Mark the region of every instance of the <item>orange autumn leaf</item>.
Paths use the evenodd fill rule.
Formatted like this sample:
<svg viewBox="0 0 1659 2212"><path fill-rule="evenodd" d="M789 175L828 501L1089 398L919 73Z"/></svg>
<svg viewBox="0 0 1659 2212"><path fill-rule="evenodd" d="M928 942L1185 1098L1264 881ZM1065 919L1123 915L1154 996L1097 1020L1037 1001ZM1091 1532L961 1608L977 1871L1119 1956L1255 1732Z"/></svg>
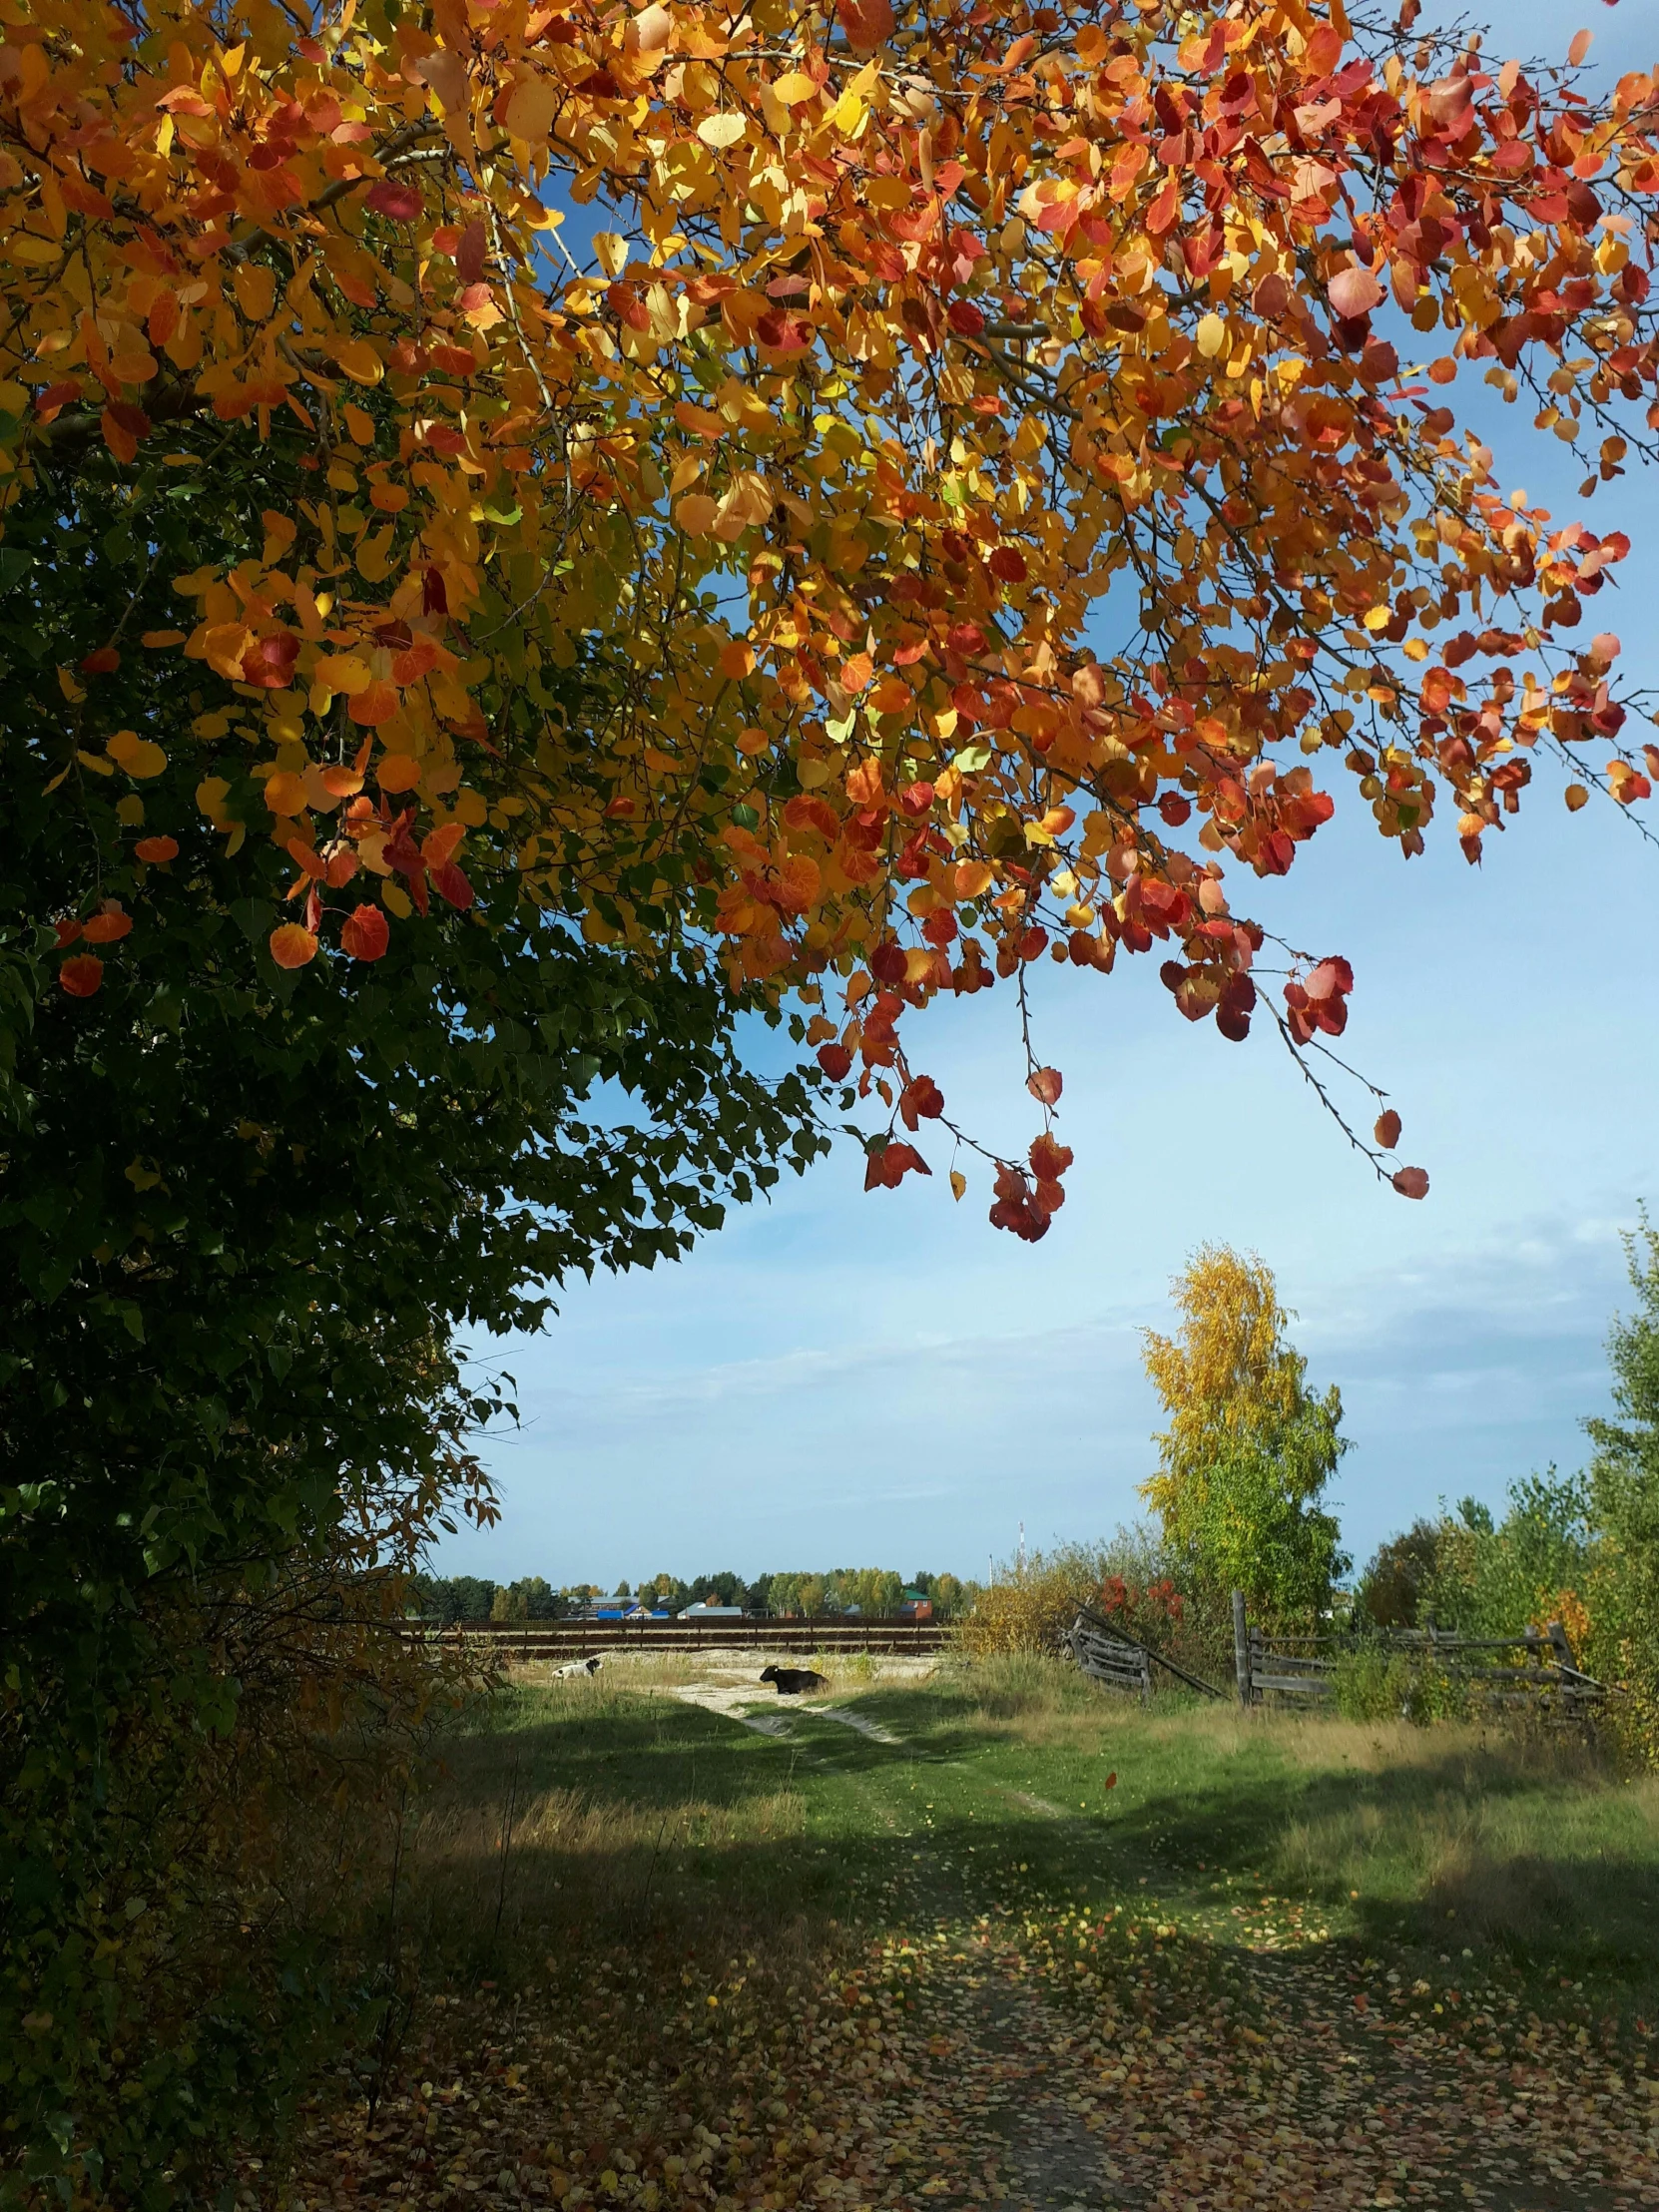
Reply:
<svg viewBox="0 0 1659 2212"><path fill-rule="evenodd" d="M101 985L104 969L102 961L94 955L83 954L73 956L62 964L59 970L59 984L69 995L79 998L89 998L97 992Z"/></svg>
<svg viewBox="0 0 1659 2212"><path fill-rule="evenodd" d="M125 912L105 910L88 917L82 925L82 934L88 943L108 943L118 941L130 933L134 925L132 917Z"/></svg>
<svg viewBox="0 0 1659 2212"><path fill-rule="evenodd" d="M311 931L298 923L281 923L270 933L269 948L273 959L279 968L291 969L301 967L313 959L317 950L317 939Z"/></svg>

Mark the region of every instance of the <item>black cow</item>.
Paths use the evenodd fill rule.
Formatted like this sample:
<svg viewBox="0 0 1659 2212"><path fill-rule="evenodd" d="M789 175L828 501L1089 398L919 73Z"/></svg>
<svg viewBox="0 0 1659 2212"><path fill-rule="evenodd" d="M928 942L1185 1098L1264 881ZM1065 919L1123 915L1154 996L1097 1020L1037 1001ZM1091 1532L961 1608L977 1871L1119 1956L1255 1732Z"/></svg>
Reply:
<svg viewBox="0 0 1659 2212"><path fill-rule="evenodd" d="M791 1696L823 1690L829 1688L829 1678L811 1669L783 1668L770 1665L762 1673L760 1679L773 1684L780 1695Z"/></svg>

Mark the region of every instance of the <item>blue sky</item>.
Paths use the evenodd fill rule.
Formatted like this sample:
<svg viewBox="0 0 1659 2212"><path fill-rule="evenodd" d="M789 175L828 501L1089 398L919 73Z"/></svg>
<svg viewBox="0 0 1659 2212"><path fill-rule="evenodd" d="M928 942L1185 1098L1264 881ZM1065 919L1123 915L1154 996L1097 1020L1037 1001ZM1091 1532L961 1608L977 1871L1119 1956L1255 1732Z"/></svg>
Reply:
<svg viewBox="0 0 1659 2212"><path fill-rule="evenodd" d="M1315 1384L1341 1383L1353 1443L1337 1489L1346 1537L1357 1557L1442 1497L1499 1498L1511 1477L1584 1455L1578 1420L1606 1404L1605 1326L1627 1296L1619 1234L1659 1182L1653 1171L1658 852L1602 803L1570 819L1544 766L1518 820L1471 870L1447 833L1409 864L1378 838L1338 770L1339 818L1250 906L1292 941L1351 958L1359 981L1344 1050L1390 1093L1406 1124L1401 1153L1430 1170L1431 1196L1416 1206L1380 1187L1324 1116L1265 1024L1241 1048L1179 1019L1151 960L1125 962L1111 979L1055 970L1039 996L1039 1052L1066 1075L1058 1132L1077 1152L1068 1202L1045 1243L1030 1249L988 1228L984 1177L953 1207L935 1143L933 1180L865 1197L852 1148L741 1216L676 1269L571 1288L542 1338L488 1350L517 1375L524 1423L485 1448L506 1508L497 1530L445 1540L440 1569L573 1580L866 1563L978 1573L1016 1541L1099 1535L1137 1512L1136 1486L1155 1466L1156 1404L1140 1371L1139 1331L1169 1324L1168 1281L1206 1238L1257 1250L1275 1268ZM1024 1093L1014 998L1002 988L928 1014L911 1051L941 1081L951 1112L989 1140L1020 1151L1039 1124ZM1592 613L1624 638L1626 678L1659 687L1658 564L1641 528L1652 494L1635 478L1590 504L1591 527L1629 529L1637 549ZM1599 62L1652 66L1653 13L1505 0L1497 49L1557 51L1592 14ZM1551 449L1518 408L1479 416L1507 474L1562 518L1578 510Z"/></svg>

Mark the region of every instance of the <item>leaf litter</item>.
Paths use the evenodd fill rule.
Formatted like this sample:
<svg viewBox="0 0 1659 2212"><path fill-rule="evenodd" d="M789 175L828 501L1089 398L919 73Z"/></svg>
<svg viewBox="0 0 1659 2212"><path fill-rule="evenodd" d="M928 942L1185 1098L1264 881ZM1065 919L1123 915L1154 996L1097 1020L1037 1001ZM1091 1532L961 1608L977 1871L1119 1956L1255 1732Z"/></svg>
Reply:
<svg viewBox="0 0 1659 2212"><path fill-rule="evenodd" d="M318 2099L288 2178L273 2195L269 2169L244 2199L308 2212L369 2205L425 2212L476 2204L770 2212L805 2203L889 2212L984 2205L998 2212L1255 2212L1255 2208L1420 2207L1433 2212L1603 2212L1659 2204L1659 2087L1648 2024L1601 2017L1571 1989L1546 2020L1518 1976L1469 1957L1434 1980L1330 1937L1315 1909L1279 1899L1179 1912L1147 1892L1060 1901L1012 1858L959 1858L921 1829L895 1871L795 1962L669 1953L660 1939L548 1961L545 1981L436 1995L412 2023L395 2086L369 2118L361 2102Z"/></svg>

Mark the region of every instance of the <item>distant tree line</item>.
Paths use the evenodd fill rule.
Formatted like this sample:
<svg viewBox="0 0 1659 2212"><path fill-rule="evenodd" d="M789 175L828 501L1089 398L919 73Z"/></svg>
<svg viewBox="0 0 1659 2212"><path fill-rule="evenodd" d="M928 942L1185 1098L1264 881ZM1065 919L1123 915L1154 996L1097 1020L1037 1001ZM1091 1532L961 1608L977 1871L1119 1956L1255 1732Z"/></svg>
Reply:
<svg viewBox="0 0 1659 2212"><path fill-rule="evenodd" d="M730 1570L700 1576L688 1582L666 1572L604 1590L594 1583L553 1587L545 1577L529 1576L504 1584L484 1577L420 1575L413 1580L412 1597L417 1616L446 1626L468 1621L525 1622L582 1616L607 1597L636 1600L651 1612L677 1613L696 1603L742 1607L746 1613L784 1617L814 1617L856 1612L867 1617L894 1616L907 1601L930 1602L935 1620L956 1617L969 1607L978 1587L949 1574L918 1573L908 1583L893 1570L840 1568L823 1572L771 1572L752 1582Z"/></svg>

